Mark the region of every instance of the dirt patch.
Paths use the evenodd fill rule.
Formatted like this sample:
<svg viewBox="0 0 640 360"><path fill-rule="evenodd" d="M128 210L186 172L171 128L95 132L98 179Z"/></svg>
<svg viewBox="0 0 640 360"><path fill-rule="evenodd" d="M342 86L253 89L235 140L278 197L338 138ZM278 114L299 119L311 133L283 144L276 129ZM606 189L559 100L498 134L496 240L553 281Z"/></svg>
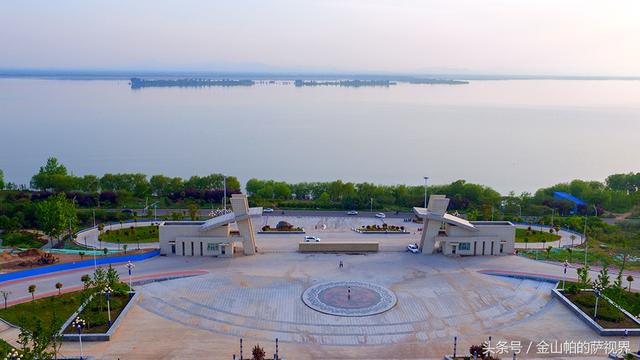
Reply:
<svg viewBox="0 0 640 360"><path fill-rule="evenodd" d="M76 254L50 254L38 249L29 249L18 254L0 253L0 273L7 273L52 265L53 263L44 264L37 262L44 256L52 256L56 259L53 264L72 263L84 260L89 260L94 257L90 255L81 256ZM133 251L127 251L127 255L144 253L146 250L135 250ZM113 256L119 256L122 254L112 255ZM99 259L105 256L98 256Z"/></svg>

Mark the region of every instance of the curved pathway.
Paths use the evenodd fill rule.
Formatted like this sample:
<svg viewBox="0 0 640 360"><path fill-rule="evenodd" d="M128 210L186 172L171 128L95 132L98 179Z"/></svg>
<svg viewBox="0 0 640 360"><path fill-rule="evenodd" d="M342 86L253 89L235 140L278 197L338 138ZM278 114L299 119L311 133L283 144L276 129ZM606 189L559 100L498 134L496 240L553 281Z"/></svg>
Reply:
<svg viewBox="0 0 640 360"><path fill-rule="evenodd" d="M543 249L549 246L556 247L575 247L582 244L584 238L582 234L561 228L557 234L562 238L558 240L544 243L540 242L531 242L527 243L515 242L515 249ZM515 224L516 228L523 229L527 229L531 225L532 230L548 232L551 227L547 225L527 224ZM571 239L572 234L576 238Z"/></svg>
<svg viewBox="0 0 640 360"><path fill-rule="evenodd" d="M82 230L76 234L75 243L82 246L98 249L102 249L106 248L110 250L118 250L122 249L122 244L120 245L116 243L103 242L99 241L99 232L96 226ZM117 223L105 225L103 232L107 230L115 230L124 229L132 227L143 227L155 224L162 223L162 221L145 220L144 221ZM140 243L139 245L140 249L156 249L160 247L158 241L153 243ZM137 243L127 243L128 247L130 250L139 248Z"/></svg>

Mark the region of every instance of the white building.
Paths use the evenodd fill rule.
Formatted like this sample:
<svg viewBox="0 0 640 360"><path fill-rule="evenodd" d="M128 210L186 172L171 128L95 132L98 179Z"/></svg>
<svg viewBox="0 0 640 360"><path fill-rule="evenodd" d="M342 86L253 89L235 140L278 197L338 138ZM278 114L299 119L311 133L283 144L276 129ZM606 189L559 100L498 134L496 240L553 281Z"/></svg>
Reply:
<svg viewBox="0 0 640 360"><path fill-rule="evenodd" d="M427 208L415 207L413 212L424 221L421 242L419 246L422 253L429 254L436 252L441 252L446 255L476 256L487 255L500 255L513 254L515 250L515 226L507 221L468 221L462 218L446 213L450 201L443 195L431 195Z"/></svg>
<svg viewBox="0 0 640 360"><path fill-rule="evenodd" d="M159 227L159 238L161 255L193 256L211 256L232 257L241 243L244 255L251 255L256 252L255 235L251 218L252 214L261 214L262 208L249 208L246 195L240 194L233 194L231 200L232 212L204 221L166 221Z"/></svg>

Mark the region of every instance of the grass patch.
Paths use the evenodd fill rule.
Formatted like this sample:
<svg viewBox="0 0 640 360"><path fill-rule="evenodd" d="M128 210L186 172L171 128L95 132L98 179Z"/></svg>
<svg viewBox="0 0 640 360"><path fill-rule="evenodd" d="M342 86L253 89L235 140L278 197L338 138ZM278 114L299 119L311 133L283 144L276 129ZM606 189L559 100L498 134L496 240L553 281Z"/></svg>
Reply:
<svg viewBox="0 0 640 360"><path fill-rule="evenodd" d="M541 242L546 241L547 243L559 240L562 237L558 235L550 233L547 231L540 231L533 229L530 231L526 229L516 228L516 242L523 243L525 242L525 238L527 238L529 243Z"/></svg>
<svg viewBox="0 0 640 360"><path fill-rule="evenodd" d="M598 309L597 318L594 317L596 298L594 292L580 291L574 294L570 293L564 294L570 301L605 329L614 329L637 328L639 324L637 324L605 299L601 297L598 302Z"/></svg>
<svg viewBox="0 0 640 360"><path fill-rule="evenodd" d="M63 322L77 310L81 304L81 292L71 292L14 305L5 309L0 309L0 318L18 326L24 327L30 330L34 329L37 322L40 321L43 326L48 327L52 325L57 327L61 326Z"/></svg>
<svg viewBox="0 0 640 360"><path fill-rule="evenodd" d="M13 349L13 347L5 341L1 339L0 340L0 356L1 358L5 358L9 352Z"/></svg>
<svg viewBox="0 0 640 360"><path fill-rule="evenodd" d="M88 305L83 310L79 316L86 321L87 326L83 331L83 333L103 333L107 332L109 328L108 323L107 303L104 294L96 294ZM118 317L129 301L129 294L112 294L110 298L110 304L112 323ZM74 328L69 327L65 331L65 333L77 333Z"/></svg>
<svg viewBox="0 0 640 360"><path fill-rule="evenodd" d="M40 248L45 245L47 241L43 239L38 234L25 231L13 231L1 234L0 233L0 237L2 240L2 246L9 246L15 248Z"/></svg>
<svg viewBox="0 0 640 360"><path fill-rule="evenodd" d="M130 227L126 227L126 224L124 228L115 230L107 230L102 234L100 236L100 241L111 243L130 244L159 242L159 233L158 226Z"/></svg>
<svg viewBox="0 0 640 360"><path fill-rule="evenodd" d="M76 291L19 304L0 310L0 318L18 326L33 330L39 321L43 326L58 328L81 306L83 298L83 291ZM82 333L105 333L108 329L108 316L105 296L101 294L96 294L90 303L81 312L80 317L87 321L87 327ZM116 319L129 301L129 294L114 294L110 298L111 314L112 322ZM75 333L75 329L67 329L65 333Z"/></svg>
<svg viewBox="0 0 640 360"><path fill-rule="evenodd" d="M584 249L578 247L570 250L563 248L553 248L550 253L542 249L529 249L527 250L519 249L518 254L532 259L549 261L562 262L567 261L574 264L584 264ZM590 241L587 253L588 264L591 266L595 265L598 266L612 265L618 268L622 267L622 261L620 255L620 249L609 247L604 248L599 246L594 246L595 241ZM627 261L625 265L625 270L640 270L640 262L636 261ZM639 256L637 252L632 250L628 255Z"/></svg>

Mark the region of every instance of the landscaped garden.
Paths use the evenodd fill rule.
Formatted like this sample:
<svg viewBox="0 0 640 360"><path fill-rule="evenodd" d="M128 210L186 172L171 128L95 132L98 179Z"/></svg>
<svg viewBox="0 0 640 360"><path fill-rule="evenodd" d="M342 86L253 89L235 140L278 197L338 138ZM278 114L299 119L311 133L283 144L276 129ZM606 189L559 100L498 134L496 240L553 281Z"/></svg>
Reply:
<svg viewBox="0 0 640 360"><path fill-rule="evenodd" d="M79 315L86 321L86 327L82 333L102 333L108 330L108 317L106 301L104 290L110 287L110 301L111 317L114 321L129 301L128 286L120 281L117 271L111 267L107 270L98 268L92 276L83 275L82 279L85 286L83 290L56 295L19 304L14 305L5 309L0 309L0 318L31 331L44 326L57 330L80 306L92 296L94 297ZM30 286L29 291L35 296L38 289ZM63 284L59 283L59 289L63 289Z"/></svg>
<svg viewBox="0 0 640 360"><path fill-rule="evenodd" d="M626 329L639 328L640 326L617 307L623 309L633 316L640 316L640 293L632 292L629 284L635 280L632 276L624 276L622 272L618 273L615 280L611 281L608 271L608 267L604 267L599 273L597 279L592 281L589 276L589 267L583 267L578 269L579 282L567 282L564 289L561 293L588 316L605 329ZM596 314L596 300L598 305ZM627 284L625 288L623 281Z"/></svg>
<svg viewBox="0 0 640 360"><path fill-rule="evenodd" d="M362 234L371 233L373 234L378 233L406 233L404 226L389 225L385 223L381 225L376 224L372 225L364 225L359 228L353 230L359 233L364 233Z"/></svg>
<svg viewBox="0 0 640 360"><path fill-rule="evenodd" d="M552 233L548 231L542 231L536 230L532 228L526 229L516 228L516 242L524 243L525 242L534 243L551 242L559 240L561 237L555 233Z"/></svg>
<svg viewBox="0 0 640 360"><path fill-rule="evenodd" d="M114 230L113 229L104 231L99 237L100 241L111 243L125 244L146 243L159 242L159 231L157 225L136 227L123 225L123 228Z"/></svg>
<svg viewBox="0 0 640 360"><path fill-rule="evenodd" d="M261 228L261 232L263 233L267 233L271 232L275 233L286 232L303 233L304 229L300 227L296 227L293 225L285 221L279 221L275 228L273 228L269 225L265 225Z"/></svg>
<svg viewBox="0 0 640 360"><path fill-rule="evenodd" d="M9 247L26 249L29 248L40 248L48 242L41 235L33 232L25 231L11 231L4 233L0 234L0 239L2 239L2 245Z"/></svg>

